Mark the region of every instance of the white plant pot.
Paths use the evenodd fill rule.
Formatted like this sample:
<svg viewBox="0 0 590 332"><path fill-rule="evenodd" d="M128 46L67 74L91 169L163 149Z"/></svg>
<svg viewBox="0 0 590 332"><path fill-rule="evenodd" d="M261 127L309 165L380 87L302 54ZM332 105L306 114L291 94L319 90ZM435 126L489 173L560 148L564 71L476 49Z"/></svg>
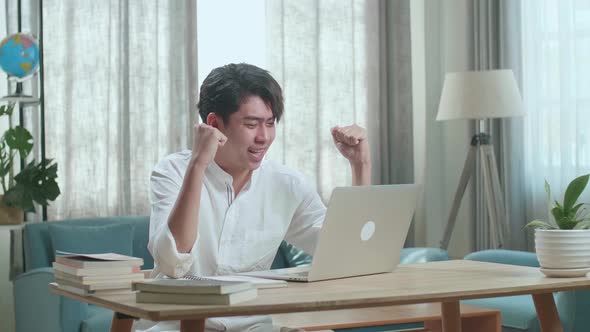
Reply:
<svg viewBox="0 0 590 332"><path fill-rule="evenodd" d="M557 230L535 229L535 248L539 262L542 268L551 269L579 269L590 268L590 230Z"/></svg>

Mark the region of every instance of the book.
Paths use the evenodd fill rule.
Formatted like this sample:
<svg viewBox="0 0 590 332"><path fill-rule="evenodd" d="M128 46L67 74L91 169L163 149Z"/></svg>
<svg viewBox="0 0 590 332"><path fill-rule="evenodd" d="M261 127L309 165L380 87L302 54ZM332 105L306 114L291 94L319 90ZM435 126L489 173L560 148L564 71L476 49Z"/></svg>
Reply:
<svg viewBox="0 0 590 332"><path fill-rule="evenodd" d="M137 273L141 273L139 266L108 267L88 268L81 268L60 263L54 261L52 265L54 270L66 273L71 275L78 276L100 276L115 275Z"/></svg>
<svg viewBox="0 0 590 332"><path fill-rule="evenodd" d="M126 295L135 293L129 288L118 289L98 290L88 290L82 289L72 286L57 283L59 289L72 293L83 296L94 296L117 295Z"/></svg>
<svg viewBox="0 0 590 332"><path fill-rule="evenodd" d="M256 288L251 288L243 291L226 294L191 294L169 293L157 293L141 291L136 293L136 302L141 303L179 304L206 305L231 305L247 301L256 298L258 293Z"/></svg>
<svg viewBox="0 0 590 332"><path fill-rule="evenodd" d="M113 274L103 275L78 276L63 272L58 270L54 270L54 274L56 278L68 280L84 284L88 284L119 280L120 281L124 280L135 281L144 280L144 274L142 273Z"/></svg>
<svg viewBox="0 0 590 332"><path fill-rule="evenodd" d="M76 282L69 280L63 279L56 277L55 280L59 285L65 285L82 289L90 291L96 290L119 289L125 289L123 288L131 289L132 284L132 280L114 281L107 281L99 283L87 284Z"/></svg>
<svg viewBox="0 0 590 332"><path fill-rule="evenodd" d="M94 254L80 254L70 253L64 254L64 252L57 251L55 262L73 267L84 268L97 268L116 267L139 266L143 265L143 259L137 257L122 255L114 253Z"/></svg>
<svg viewBox="0 0 590 332"><path fill-rule="evenodd" d="M219 276L207 276L202 278L207 279L225 281L239 281L252 283L255 287L259 289L276 288L288 287L288 282L284 280L270 279L260 278L251 276L237 275L221 275Z"/></svg>
<svg viewBox="0 0 590 332"><path fill-rule="evenodd" d="M143 281L133 282L133 290L145 291L155 293L168 293L191 294L227 294L247 290L255 287L249 282L226 281L207 279L188 279L184 278L180 279L167 279L155 279Z"/></svg>

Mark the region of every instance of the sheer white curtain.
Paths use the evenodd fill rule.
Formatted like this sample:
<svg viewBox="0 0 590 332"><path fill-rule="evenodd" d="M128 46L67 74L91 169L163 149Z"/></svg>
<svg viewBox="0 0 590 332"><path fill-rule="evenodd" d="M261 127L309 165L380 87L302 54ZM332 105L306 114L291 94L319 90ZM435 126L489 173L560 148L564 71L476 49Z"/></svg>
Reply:
<svg viewBox="0 0 590 332"><path fill-rule="evenodd" d="M323 198L327 199L335 186L349 185L351 181L350 168L347 161L338 153L332 142L330 128L336 125L347 125L355 123L368 128L373 151L374 169L374 183L381 181L378 173L380 160L379 120L381 103L380 96L380 51L379 2L358 0L346 1L319 1L315 0L295 1L268 0L266 9L267 31L267 66L284 89L286 113L278 128L277 138L270 153L270 157L301 171L314 183Z"/></svg>
<svg viewBox="0 0 590 332"><path fill-rule="evenodd" d="M381 1L302 1L258 0L247 2L233 0L175 1L106 1L92 2L45 0L44 12L45 42L47 156L55 158L59 164L59 182L63 193L49 208L49 219L102 215L148 214L149 174L152 166L166 154L189 146L190 128L196 119L194 104L198 85L213 68L231 62L248 62L268 69L283 87L286 99L286 115L278 126L278 135L269 157L301 171L314 183L324 198L328 198L334 186L350 184L350 167L333 146L330 131L331 126L355 123L368 127L373 150L375 183L381 182L381 161L388 157L388 146L378 136L387 130L388 122L380 121L388 104L382 100L382 55L383 21L379 8Z"/></svg>
<svg viewBox="0 0 590 332"><path fill-rule="evenodd" d="M590 1L558 0L524 0L522 4L523 58L523 97L528 113L525 119L525 160L527 192L531 199L527 205L529 218L547 218L548 213L544 182L544 178L551 184L555 199L561 199L568 183L577 176L590 172L590 56ZM583 197L588 201L588 196Z"/></svg>
<svg viewBox="0 0 590 332"><path fill-rule="evenodd" d="M233 0L209 1L199 1L199 82L203 80L212 68L232 62L247 62L269 70L283 88L285 99L285 115L277 126L277 137L267 157L304 173L326 200L335 186L349 185L351 180L350 169L347 162L334 147L330 132L331 126L357 123L363 126L377 126L380 106L379 93L379 35L378 2L352 1L302 1L256 0L245 2ZM372 142L374 150L379 148L378 130L373 130ZM379 169L379 160L374 168ZM374 156L379 157L379 153L375 151Z"/></svg>
<svg viewBox="0 0 590 332"><path fill-rule="evenodd" d="M47 156L56 160L59 166L59 182L62 194L48 209L49 219L91 216L149 213L149 176L152 166L165 154L188 147L191 127L195 118L194 93L197 87L196 3L191 1L144 0L108 1L46 0L44 4L45 79L46 131Z"/></svg>

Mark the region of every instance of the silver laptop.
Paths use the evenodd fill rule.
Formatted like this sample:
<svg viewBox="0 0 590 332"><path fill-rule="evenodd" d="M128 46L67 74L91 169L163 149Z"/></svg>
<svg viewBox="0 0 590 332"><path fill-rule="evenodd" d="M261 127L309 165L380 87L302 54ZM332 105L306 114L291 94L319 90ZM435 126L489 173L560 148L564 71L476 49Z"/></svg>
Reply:
<svg viewBox="0 0 590 332"><path fill-rule="evenodd" d="M412 184L399 185L357 186L335 188L329 202L323 226L320 232L314 256L311 265L291 268L248 272L240 274L258 277L306 282L390 272L399 264L401 251L407 235L415 209L420 186Z"/></svg>

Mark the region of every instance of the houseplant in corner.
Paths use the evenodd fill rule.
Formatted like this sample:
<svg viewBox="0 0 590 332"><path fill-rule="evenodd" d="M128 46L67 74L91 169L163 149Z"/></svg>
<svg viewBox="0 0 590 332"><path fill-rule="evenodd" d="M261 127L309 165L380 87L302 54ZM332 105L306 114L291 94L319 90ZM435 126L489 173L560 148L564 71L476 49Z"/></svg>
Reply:
<svg viewBox="0 0 590 332"><path fill-rule="evenodd" d="M2 188L2 195L0 195L0 224L14 224L22 222L24 212L35 212L34 202L44 206L58 197L60 193L59 187L56 181L57 175L57 164L50 159L44 159L38 162L34 160L29 162L15 174L15 163L20 163L20 159L25 160L33 148L33 138L30 132L22 126L10 126L0 137L0 184ZM15 105L12 103L7 105L0 105L0 118L12 115Z"/></svg>
<svg viewBox="0 0 590 332"><path fill-rule="evenodd" d="M525 226L535 229L535 248L542 272L548 276L555 277L583 276L590 271L590 218L585 208L586 203L577 202L588 183L590 173L576 178L568 184L562 204L555 200L551 208L551 215L548 221L534 220ZM548 203L552 202L550 185L545 180L545 187L548 197Z"/></svg>

